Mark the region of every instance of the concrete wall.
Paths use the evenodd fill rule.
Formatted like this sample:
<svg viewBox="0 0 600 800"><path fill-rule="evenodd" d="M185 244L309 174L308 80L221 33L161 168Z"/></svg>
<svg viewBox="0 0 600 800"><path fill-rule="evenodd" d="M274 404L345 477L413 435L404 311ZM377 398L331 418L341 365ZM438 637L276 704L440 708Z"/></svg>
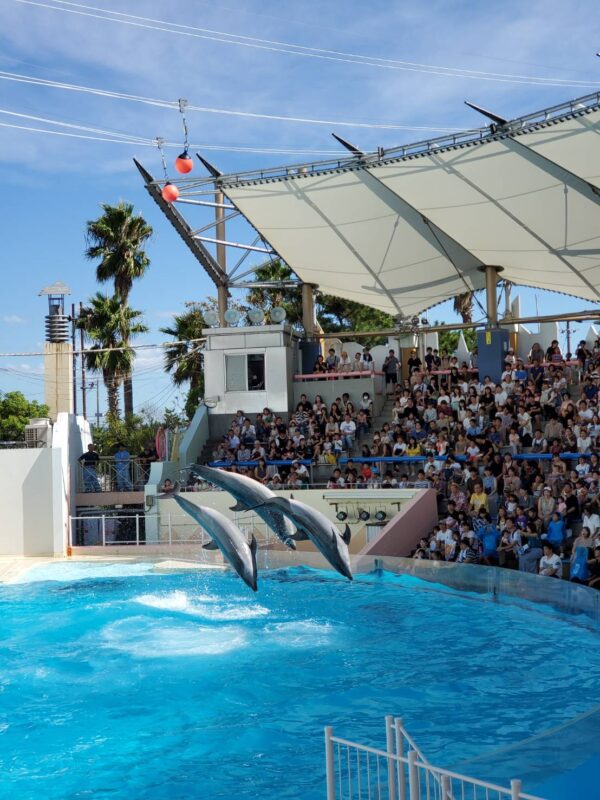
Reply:
<svg viewBox="0 0 600 800"><path fill-rule="evenodd" d="M403 504L398 514L384 527L379 535L361 550L361 555L404 556L408 556L416 547L421 537L430 533L433 528L438 522L437 497L434 489L426 489L417 491L414 497Z"/></svg>
<svg viewBox="0 0 600 800"><path fill-rule="evenodd" d="M179 463L180 469L185 469L188 465L197 461L200 454L210 436L208 410L204 404L200 404L197 409L190 424L181 441L179 448Z"/></svg>
<svg viewBox="0 0 600 800"><path fill-rule="evenodd" d="M303 381L294 382L293 398L294 410L302 394L306 394L308 399L312 402L316 395L320 394L324 402L329 406L344 393L348 393L353 404L358 412L360 401L364 392L368 392L374 404L374 414L378 415L383 404L383 395L376 392L382 386L382 378L375 376L356 378L343 378Z"/></svg>
<svg viewBox="0 0 600 800"><path fill-rule="evenodd" d="M68 523L68 516L62 465L62 449L40 449L0 450L0 536L0 555L26 556L63 555Z"/></svg>

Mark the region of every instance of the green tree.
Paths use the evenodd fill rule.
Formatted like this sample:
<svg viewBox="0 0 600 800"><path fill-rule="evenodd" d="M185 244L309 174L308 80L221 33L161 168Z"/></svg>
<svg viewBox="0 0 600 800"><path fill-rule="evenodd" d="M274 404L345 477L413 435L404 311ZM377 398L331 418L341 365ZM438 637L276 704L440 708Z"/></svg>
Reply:
<svg viewBox="0 0 600 800"><path fill-rule="evenodd" d="M394 317L366 305L323 293L317 290L315 297L316 314L319 324L325 333L333 333L352 330L363 331L382 329L390 329L394 327ZM261 308L267 314L274 306L282 306L286 311L286 321L294 327L302 327L302 295L300 285L296 287L259 287L251 289L246 296L248 306ZM288 281L294 277L293 271L279 260L256 270L256 281ZM375 338L364 343L375 344L386 338Z"/></svg>
<svg viewBox="0 0 600 800"><path fill-rule="evenodd" d="M103 381L107 390L109 415L116 419L119 417L118 389L125 376L130 375L136 354L128 344L135 336L147 332L148 328L140 321L141 313L123 304L118 296L108 297L99 292L90 299L90 304L82 310L78 326L83 329L91 346L86 355L86 366L90 370L102 373Z"/></svg>
<svg viewBox="0 0 600 800"><path fill-rule="evenodd" d="M191 302L186 304L188 310L182 314L174 316L173 325L161 328L161 332L174 338L174 342L165 348L164 365L165 372L170 373L174 385L190 384L184 410L190 419L193 415L204 391L203 357L202 343L192 341L202 337L202 330L207 327L204 316L199 304Z"/></svg>
<svg viewBox="0 0 600 800"><path fill-rule="evenodd" d="M96 261L96 277L99 282L113 281L115 296L119 298L123 305L127 306L133 282L144 275L150 263L144 249L145 244L152 234L152 229L141 215L135 215L132 204L121 201L115 206L102 203L103 214L97 219L86 222L86 257L90 260ZM127 373L123 376L124 386L124 403L126 416L133 414L133 394L131 374Z"/></svg>
<svg viewBox="0 0 600 800"><path fill-rule="evenodd" d="M0 394L0 441L24 441L24 429L31 418L47 417L49 412L48 406L41 404L36 401L29 401L19 390Z"/></svg>

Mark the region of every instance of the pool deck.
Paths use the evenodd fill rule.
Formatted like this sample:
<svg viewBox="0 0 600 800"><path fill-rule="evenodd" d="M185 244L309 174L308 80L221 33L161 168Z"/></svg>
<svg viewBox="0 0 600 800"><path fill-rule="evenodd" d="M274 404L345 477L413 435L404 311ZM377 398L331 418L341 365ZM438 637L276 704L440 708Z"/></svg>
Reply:
<svg viewBox="0 0 600 800"><path fill-rule="evenodd" d="M24 557L0 556L0 584L4 583L9 584L18 581L24 573L37 566L53 563L61 563L78 561L115 562L134 562L144 560L150 560L155 561L155 571L160 572L177 572L213 569L222 570L226 568L223 564L196 563L187 560L167 559L158 557L141 559L139 555L127 557L120 555L116 558L103 555L87 555L64 557Z"/></svg>

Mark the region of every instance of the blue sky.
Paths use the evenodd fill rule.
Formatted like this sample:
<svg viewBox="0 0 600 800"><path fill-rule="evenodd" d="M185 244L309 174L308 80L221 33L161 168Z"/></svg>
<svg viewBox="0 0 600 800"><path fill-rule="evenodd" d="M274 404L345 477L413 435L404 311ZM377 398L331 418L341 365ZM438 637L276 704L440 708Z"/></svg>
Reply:
<svg viewBox="0 0 600 800"><path fill-rule="evenodd" d="M96 8L173 23L166 32L163 25L121 15L119 23L98 18L106 15L91 5L45 0L0 0L0 71L170 101L184 97L197 106L306 118L447 129L479 126L483 121L462 103L467 98L504 116L514 116L588 93L600 85L600 70L597 4L594 0L489 3L477 2L397 2L233 0L173 0L168 4L147 0L97 0ZM43 338L44 299L36 296L42 287L59 279L71 286L74 301L84 300L96 290L93 265L83 258L85 221L98 215L100 202L131 201L155 228L148 252L152 262L148 275L133 289L132 305L143 310L151 330L145 341L161 341L159 330L187 300L201 300L214 293L210 281L146 193L131 160L135 155L158 177L161 170L158 150L140 143L108 143L2 127L14 125L81 134L80 130L29 119L35 117L149 139L160 135L176 143L182 140L181 120L177 110L0 79L0 145L3 303L0 312L0 352L39 351ZM200 145L209 159L226 171L298 161L305 156L212 150L205 146L335 152L331 129L366 149L434 137L434 131L339 127L189 112L190 142ZM178 394L161 373L158 353L146 351L138 359L135 404L161 406L176 403ZM19 388L38 400L43 396L40 358L0 358L0 391ZM524 289L521 293L524 313L545 313L589 307L589 302ZM361 56L434 66L368 65ZM257 39L315 48L297 55ZM430 313L431 318L453 320L447 304ZM222 33L251 37L232 43ZM538 78L555 79L539 86ZM321 50L350 54L333 56Z"/></svg>

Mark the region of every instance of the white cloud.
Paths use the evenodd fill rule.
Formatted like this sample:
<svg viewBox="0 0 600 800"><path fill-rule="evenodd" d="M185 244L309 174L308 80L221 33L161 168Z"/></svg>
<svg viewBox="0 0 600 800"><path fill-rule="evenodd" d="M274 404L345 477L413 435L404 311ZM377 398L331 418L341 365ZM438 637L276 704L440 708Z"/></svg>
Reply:
<svg viewBox="0 0 600 800"><path fill-rule="evenodd" d="M27 320L15 314L10 315L6 315L2 317L2 321L6 324L26 324Z"/></svg>

